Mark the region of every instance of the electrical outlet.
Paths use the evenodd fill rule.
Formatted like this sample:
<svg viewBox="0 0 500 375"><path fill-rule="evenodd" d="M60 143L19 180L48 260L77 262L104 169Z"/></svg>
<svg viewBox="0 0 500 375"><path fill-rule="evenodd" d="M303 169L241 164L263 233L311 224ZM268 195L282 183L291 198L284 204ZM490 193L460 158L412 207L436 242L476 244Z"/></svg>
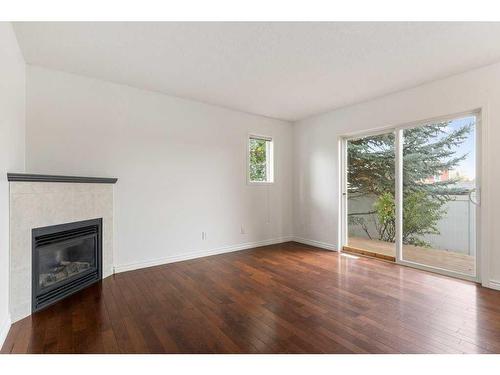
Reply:
<svg viewBox="0 0 500 375"><path fill-rule="evenodd" d="M240 234L245 234L245 230L243 225L241 225L240 230Z"/></svg>

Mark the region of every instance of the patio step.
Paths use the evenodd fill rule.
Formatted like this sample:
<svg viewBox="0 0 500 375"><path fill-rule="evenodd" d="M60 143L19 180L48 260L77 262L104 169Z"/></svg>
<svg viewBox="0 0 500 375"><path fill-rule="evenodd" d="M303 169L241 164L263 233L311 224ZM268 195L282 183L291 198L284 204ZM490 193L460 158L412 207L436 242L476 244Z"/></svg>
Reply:
<svg viewBox="0 0 500 375"><path fill-rule="evenodd" d="M392 256L381 254L375 252L362 249L350 246L343 246L343 251L349 253L361 255L380 259L388 261L395 262L396 260L394 256Z"/></svg>

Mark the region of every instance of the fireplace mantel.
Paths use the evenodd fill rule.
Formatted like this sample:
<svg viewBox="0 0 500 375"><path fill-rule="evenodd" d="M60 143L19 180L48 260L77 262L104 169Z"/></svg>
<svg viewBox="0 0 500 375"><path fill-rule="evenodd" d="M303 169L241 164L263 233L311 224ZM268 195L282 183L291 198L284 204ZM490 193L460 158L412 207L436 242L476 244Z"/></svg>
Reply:
<svg viewBox="0 0 500 375"><path fill-rule="evenodd" d="M98 183L115 184L118 179L116 178L97 177L75 176L53 175L34 174L15 173L7 173L7 177L8 181L27 182L51 182L74 183Z"/></svg>

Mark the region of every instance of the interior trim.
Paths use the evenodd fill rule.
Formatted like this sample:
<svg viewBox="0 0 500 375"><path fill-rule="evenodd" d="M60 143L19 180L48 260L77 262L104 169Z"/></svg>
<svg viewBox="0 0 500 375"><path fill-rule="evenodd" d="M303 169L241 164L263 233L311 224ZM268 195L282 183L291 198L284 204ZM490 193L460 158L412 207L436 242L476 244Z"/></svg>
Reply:
<svg viewBox="0 0 500 375"><path fill-rule="evenodd" d="M161 265L209 256L244 250L251 249L258 247L271 245L293 241L295 237L289 236L280 237L266 240L251 242L228 246L205 250L184 253L184 254L175 255L149 260L138 262L119 265L114 265L114 273L119 273Z"/></svg>
<svg viewBox="0 0 500 375"><path fill-rule="evenodd" d="M34 174L14 173L7 173L7 177L8 181L29 182L51 182L74 183L100 183L115 184L118 180L117 178L95 177L75 176L53 175Z"/></svg>
<svg viewBox="0 0 500 375"><path fill-rule="evenodd" d="M330 243L323 242L315 240L313 240L301 237L293 237L293 241L303 244L313 246L324 249L333 251L337 251L337 250L336 246Z"/></svg>

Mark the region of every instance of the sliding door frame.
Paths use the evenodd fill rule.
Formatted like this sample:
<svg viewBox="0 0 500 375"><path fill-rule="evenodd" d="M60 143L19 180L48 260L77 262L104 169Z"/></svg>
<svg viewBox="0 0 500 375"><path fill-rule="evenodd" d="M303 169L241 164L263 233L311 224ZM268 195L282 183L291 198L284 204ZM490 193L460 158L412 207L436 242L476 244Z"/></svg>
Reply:
<svg viewBox="0 0 500 375"><path fill-rule="evenodd" d="M348 242L348 207L347 170L348 166L347 153L347 142L360 138L393 132L395 136L395 194L396 216L396 263L402 265L476 282L481 282L481 278L485 276L482 270L485 266L482 262L483 258L482 241L484 230L481 225L482 209L484 199L482 174L484 166L482 162L484 131L483 123L484 112L482 106L480 108L450 115L440 116L395 126L390 126L373 130L357 132L340 136L339 141L340 150L339 154L340 182L339 220L340 224L339 237L339 252ZM403 148L404 141L403 134L405 129L425 126L441 121L446 121L465 116L475 116L475 159L476 187L479 197L479 205L475 205L475 275L472 276L428 265L421 264L403 259L403 245L402 241L403 219Z"/></svg>
<svg viewBox="0 0 500 375"><path fill-rule="evenodd" d="M340 253L348 243L348 190L347 186L348 182L348 167L347 144L350 141L366 137L374 136L392 133L396 136L397 134L397 127L388 127L386 128L380 128L376 130L363 131L341 136L339 141L340 151L340 189L340 214L339 221L340 223L338 243L342 245L338 248ZM396 253L398 251L396 247Z"/></svg>

